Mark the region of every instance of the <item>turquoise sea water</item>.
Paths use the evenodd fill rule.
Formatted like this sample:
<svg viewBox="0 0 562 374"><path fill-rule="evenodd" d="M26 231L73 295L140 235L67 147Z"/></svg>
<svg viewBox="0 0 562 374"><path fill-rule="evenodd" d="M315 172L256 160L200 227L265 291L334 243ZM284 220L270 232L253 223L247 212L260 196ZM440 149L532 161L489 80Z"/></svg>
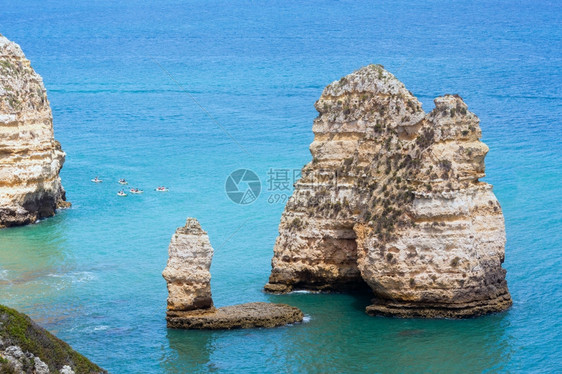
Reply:
<svg viewBox="0 0 562 374"><path fill-rule="evenodd" d="M53 111L56 135L68 157L61 176L73 208L32 226L0 230L0 303L20 309L112 373L248 372L252 373L421 372L562 372L562 120L562 3L555 1L415 1L393 2L339 1L240 1L32 1L0 0L0 32L20 45L46 84ZM487 173L504 210L508 238L505 266L514 305L508 312L470 320L405 320L367 317L363 311L369 296L336 294L271 296L263 293L283 203L268 202L268 169L297 169L310 160L311 125L316 113L313 106L325 85L369 63L380 63L392 72L431 110L433 97L446 93L459 93L481 120L484 141L492 148L487 158ZM168 239L187 216L196 216L208 232L216 252L212 267L214 301L218 306L251 301L286 302L300 307L309 318L307 323L278 329L205 332L167 330L165 325L166 287L160 274L166 264ZM228 173L239 168L253 169L263 181L262 194L253 205L241 206L230 202L223 189ZM146 192L141 196L116 197L121 176ZM212 121L182 89L187 90L219 123ZM170 186L170 192L161 195L151 190L158 185ZM96 174L105 181L97 186L90 181Z"/></svg>

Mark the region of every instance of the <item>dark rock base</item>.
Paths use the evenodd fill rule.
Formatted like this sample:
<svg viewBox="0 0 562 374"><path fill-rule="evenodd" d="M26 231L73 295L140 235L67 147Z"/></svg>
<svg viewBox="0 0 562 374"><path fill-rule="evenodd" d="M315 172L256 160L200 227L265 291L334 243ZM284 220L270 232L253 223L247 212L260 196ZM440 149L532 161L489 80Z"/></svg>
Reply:
<svg viewBox="0 0 562 374"><path fill-rule="evenodd" d="M482 300L464 303L450 304L438 303L440 304L432 304L428 303L424 304L374 299L372 305L366 307L367 314L374 316L381 316L403 318L449 318L453 319L468 318L494 313L502 312L511 307L512 301L509 292L490 300Z"/></svg>
<svg viewBox="0 0 562 374"><path fill-rule="evenodd" d="M330 279L316 279L313 281L295 281L287 282L270 280L264 287L265 292L273 294L285 294L293 291L297 291L301 290L315 292L367 292L372 293L370 287L360 278L355 277L353 278L332 280Z"/></svg>
<svg viewBox="0 0 562 374"><path fill-rule="evenodd" d="M61 196L57 197L46 194L42 195L38 195L32 194L27 197L23 205L16 210L14 207L6 208L0 208L0 228L19 226L36 223L38 220L51 217L55 215L57 209L68 209L73 205L66 200L64 191Z"/></svg>
<svg viewBox="0 0 562 374"><path fill-rule="evenodd" d="M255 302L224 307L216 309L189 311L168 311L166 318L168 328L187 329L206 329L210 330L225 329L251 328L262 327L268 328L286 325L292 323L303 321L304 315L298 308L283 304L279 304L260 302Z"/></svg>

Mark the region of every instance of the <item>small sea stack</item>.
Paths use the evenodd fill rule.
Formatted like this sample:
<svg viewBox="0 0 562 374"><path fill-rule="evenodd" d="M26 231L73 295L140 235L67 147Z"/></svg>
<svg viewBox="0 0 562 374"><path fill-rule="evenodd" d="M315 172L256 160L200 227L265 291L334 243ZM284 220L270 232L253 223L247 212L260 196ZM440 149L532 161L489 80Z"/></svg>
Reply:
<svg viewBox="0 0 562 374"><path fill-rule="evenodd" d="M256 302L218 308L214 307L211 292L210 282L211 278L210 268L214 251L210 243L209 237L195 218L188 218L185 225L177 229L170 242L168 263L162 274L167 283L168 290L167 311L166 319L168 328L195 329L225 329L267 327L274 327L302 321L304 316L298 308L283 304Z"/></svg>

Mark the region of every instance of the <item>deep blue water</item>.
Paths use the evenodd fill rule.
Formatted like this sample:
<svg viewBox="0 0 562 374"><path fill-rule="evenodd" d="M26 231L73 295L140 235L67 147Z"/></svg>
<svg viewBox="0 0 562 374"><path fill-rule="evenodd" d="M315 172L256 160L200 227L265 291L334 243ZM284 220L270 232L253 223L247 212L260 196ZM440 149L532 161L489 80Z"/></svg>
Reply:
<svg viewBox="0 0 562 374"><path fill-rule="evenodd" d="M340 1L240 1L32 1L0 0L0 32L20 45L46 84L53 111L56 137L68 155L61 176L73 208L36 225L0 231L0 302L27 313L94 361L114 373L250 372L254 373L403 372L562 372L562 120L562 3L554 1L414 1L392 2ZM268 169L298 169L308 162L315 103L325 85L369 63L380 63L397 76L423 102L425 111L432 110L434 96L458 92L481 120L484 141L492 148L487 158L487 181L493 184L504 211L508 238L505 266L514 307L506 313L469 320L405 320L367 317L363 311L369 300L363 296L294 294L274 297L263 293L283 203L268 203ZM212 287L216 306L263 300L286 302L298 306L311 318L306 324L269 330L202 332L167 330L165 325L166 287L160 274L166 264L168 239L187 216L196 216L208 232L215 250ZM229 172L239 168L253 169L263 181L262 195L253 205L237 206L225 195L224 184ZM143 195L118 198L116 179L123 177L146 191ZM150 189L162 184L171 187L168 194L158 194ZM89 182L96 174L106 181L98 186ZM189 93L217 120L213 120L189 97Z"/></svg>

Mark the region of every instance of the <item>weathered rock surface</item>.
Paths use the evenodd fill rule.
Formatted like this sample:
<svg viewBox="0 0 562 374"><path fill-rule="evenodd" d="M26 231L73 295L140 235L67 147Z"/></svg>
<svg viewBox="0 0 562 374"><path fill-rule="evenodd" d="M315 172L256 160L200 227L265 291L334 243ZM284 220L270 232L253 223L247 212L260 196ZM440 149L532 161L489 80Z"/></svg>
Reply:
<svg viewBox="0 0 562 374"><path fill-rule="evenodd" d="M489 184L479 181L485 174L484 158L489 149L480 141L481 133L478 120L458 95L446 95L435 99L435 109L429 113L424 112L419 101L391 74L378 65L369 65L327 86L315 106L319 113L313 126L315 137L310 149L314 160L306 165L281 218L269 282L264 288L270 292L287 292L295 288L322 290L345 289L367 283L376 295L373 304L367 308L367 313L405 317L465 317L506 310L511 304L503 267L505 238L504 221L501 208Z"/></svg>
<svg viewBox="0 0 562 374"><path fill-rule="evenodd" d="M213 250L207 234L201 227L198 221L194 218L188 218L184 227L178 228L172 238L168 249L169 255L167 266L163 272L163 276L167 283L168 289L168 311L182 311L213 308L213 304L210 283L211 278L210 269L213 254Z"/></svg>
<svg viewBox="0 0 562 374"><path fill-rule="evenodd" d="M86 358L72 349L69 345L37 325L28 317L12 309L0 305L0 373L35 374L62 373L69 374L79 374L108 373L91 362Z"/></svg>
<svg viewBox="0 0 562 374"><path fill-rule="evenodd" d="M278 304L262 302L249 303L223 307L217 309L181 312L169 312L167 316L168 327L174 328L193 329L227 329L263 327L268 328L275 327L302 321L304 316L302 312L298 308L283 304Z"/></svg>
<svg viewBox="0 0 562 374"><path fill-rule="evenodd" d="M210 272L213 250L208 236L195 218L188 218L185 226L177 229L171 240L169 247L169 259L163 274L168 286L169 293L166 319L168 328L197 329L224 329L266 327L274 327L302 321L304 316L299 309L288 305L258 302L215 308L212 300L210 284L211 277Z"/></svg>
<svg viewBox="0 0 562 374"><path fill-rule="evenodd" d="M65 199L65 192L61 184L59 172L63 165L65 157L60 145L54 138L51 111L42 79L32 68L19 46L0 35L0 227L4 227L32 223L42 218L54 215L57 208L64 208L70 205Z"/></svg>

